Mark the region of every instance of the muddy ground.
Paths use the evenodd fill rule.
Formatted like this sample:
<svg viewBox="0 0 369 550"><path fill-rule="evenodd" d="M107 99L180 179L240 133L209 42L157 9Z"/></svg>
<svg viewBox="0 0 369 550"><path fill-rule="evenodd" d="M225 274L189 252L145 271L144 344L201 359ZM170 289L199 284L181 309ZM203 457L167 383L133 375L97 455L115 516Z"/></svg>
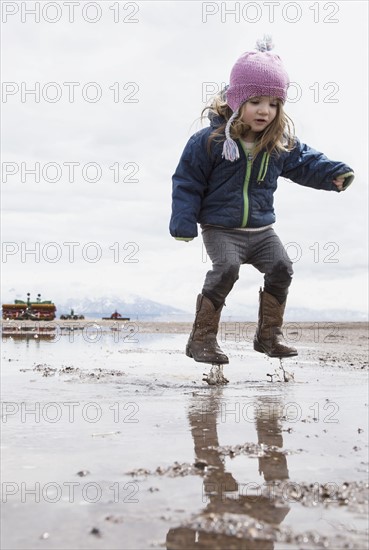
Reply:
<svg viewBox="0 0 369 550"><path fill-rule="evenodd" d="M230 383L219 387L210 386L201 379L211 368L187 358L183 352L190 327L189 323L129 323L88 320L48 326L50 331L40 331L40 324L3 322L2 357L2 493L1 544L3 549L138 549L163 548L169 550L212 549L273 550L323 548L368 548L368 326L364 323L291 323L285 326L285 338L299 349L299 356L283 361L283 368L295 378L282 383L280 361L255 352L252 347L253 323L222 323L218 341L231 360L223 369Z"/></svg>

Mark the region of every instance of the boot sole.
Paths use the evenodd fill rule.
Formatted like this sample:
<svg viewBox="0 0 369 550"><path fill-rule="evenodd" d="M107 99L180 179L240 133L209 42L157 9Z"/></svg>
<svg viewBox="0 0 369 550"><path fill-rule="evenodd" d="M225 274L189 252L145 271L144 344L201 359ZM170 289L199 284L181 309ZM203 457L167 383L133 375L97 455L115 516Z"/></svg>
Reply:
<svg viewBox="0 0 369 550"><path fill-rule="evenodd" d="M186 356L187 356L193 359L194 359L195 362L198 362L208 364L217 364L215 365L229 364L229 360L225 361L211 361L199 360L194 357L193 356L190 350L186 346L186 352L185 350Z"/></svg>
<svg viewBox="0 0 369 550"><path fill-rule="evenodd" d="M267 355L272 358L280 358L293 357L298 355L298 352L291 352L287 354L273 354L269 352L258 342L254 342L253 346L255 351L266 354Z"/></svg>

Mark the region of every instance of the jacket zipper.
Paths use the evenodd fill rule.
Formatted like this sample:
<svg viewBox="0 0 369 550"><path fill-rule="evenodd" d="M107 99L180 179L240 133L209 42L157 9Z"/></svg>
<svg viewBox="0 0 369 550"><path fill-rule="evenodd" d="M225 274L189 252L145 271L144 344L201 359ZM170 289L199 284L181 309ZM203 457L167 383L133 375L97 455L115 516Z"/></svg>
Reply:
<svg viewBox="0 0 369 550"><path fill-rule="evenodd" d="M246 172L243 187L243 194L244 210L241 227L246 227L248 219L249 209L248 189L251 172L252 167L253 157L251 153L245 148L241 140L241 144L245 154L246 158Z"/></svg>
<svg viewBox="0 0 369 550"><path fill-rule="evenodd" d="M249 209L249 205L248 190L251 173L252 169L253 161L253 155L245 147L241 139L242 148L245 154L246 160L246 172L243 187L243 194L244 210L241 227L246 227L248 221ZM257 180L258 184L262 183L266 175L268 168L270 155L266 152L264 152L259 169L259 172Z"/></svg>
<svg viewBox="0 0 369 550"><path fill-rule="evenodd" d="M244 211L242 223L242 227L246 227L248 219L249 209L248 189L251 172L253 156L249 153L248 152L246 156L247 160L247 165L246 172L243 189L244 207Z"/></svg>

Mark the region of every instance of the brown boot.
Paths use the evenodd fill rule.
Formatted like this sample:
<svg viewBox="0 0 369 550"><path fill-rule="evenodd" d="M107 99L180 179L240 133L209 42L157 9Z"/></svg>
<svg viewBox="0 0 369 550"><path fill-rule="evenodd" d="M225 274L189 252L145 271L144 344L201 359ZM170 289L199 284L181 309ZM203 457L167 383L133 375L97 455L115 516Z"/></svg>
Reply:
<svg viewBox="0 0 369 550"><path fill-rule="evenodd" d="M229 363L228 357L223 353L218 344L216 338L218 330L220 317L223 306L219 307L217 311L212 302L206 296L199 294L197 298L196 309L196 315L192 330L186 348L186 355L198 362L218 364L225 364Z"/></svg>
<svg viewBox="0 0 369 550"><path fill-rule="evenodd" d="M282 333L283 318L286 302L280 304L276 298L270 294L264 291L260 287L259 298L259 310L258 325L254 340L254 350L266 354L271 357L289 357L298 355L297 349L287 346Z"/></svg>

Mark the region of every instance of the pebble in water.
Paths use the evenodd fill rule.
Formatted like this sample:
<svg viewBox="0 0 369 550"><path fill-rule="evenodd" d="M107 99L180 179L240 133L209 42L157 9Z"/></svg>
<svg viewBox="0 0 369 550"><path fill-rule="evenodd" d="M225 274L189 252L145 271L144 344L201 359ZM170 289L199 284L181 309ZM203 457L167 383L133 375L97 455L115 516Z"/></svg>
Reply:
<svg viewBox="0 0 369 550"><path fill-rule="evenodd" d="M81 477L84 477L88 475L89 474L91 473L87 470L82 470L76 473L78 474L75 474Z"/></svg>

